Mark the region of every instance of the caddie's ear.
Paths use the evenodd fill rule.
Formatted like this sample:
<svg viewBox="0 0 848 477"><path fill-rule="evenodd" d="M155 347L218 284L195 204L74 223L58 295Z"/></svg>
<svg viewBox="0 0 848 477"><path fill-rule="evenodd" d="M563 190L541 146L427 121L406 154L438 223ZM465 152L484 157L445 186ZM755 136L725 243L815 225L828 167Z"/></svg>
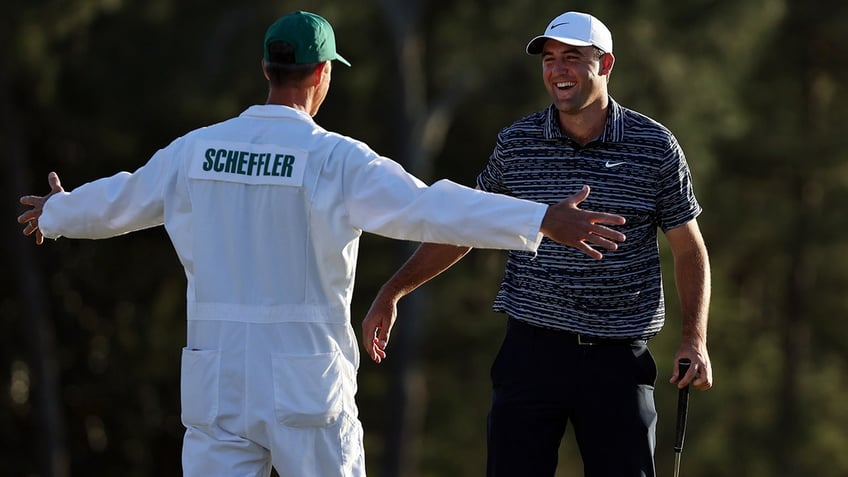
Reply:
<svg viewBox="0 0 848 477"><path fill-rule="evenodd" d="M609 75L612 70L614 65L615 59L612 53L604 53L600 58L599 75Z"/></svg>
<svg viewBox="0 0 848 477"><path fill-rule="evenodd" d="M267 71L266 67L266 63L263 57L260 61L260 66L263 72L263 74L266 79L266 80L270 81L270 77Z"/></svg>
<svg viewBox="0 0 848 477"><path fill-rule="evenodd" d="M312 85L317 85L321 83L325 74L329 76L331 71L331 61L323 61L318 64L313 72L310 79L311 79Z"/></svg>

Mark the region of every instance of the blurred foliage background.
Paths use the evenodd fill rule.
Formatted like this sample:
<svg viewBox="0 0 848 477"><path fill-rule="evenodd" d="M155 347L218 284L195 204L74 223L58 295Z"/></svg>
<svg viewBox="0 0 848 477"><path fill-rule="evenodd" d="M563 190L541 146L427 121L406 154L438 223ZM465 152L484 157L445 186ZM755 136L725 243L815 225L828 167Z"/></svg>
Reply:
<svg viewBox="0 0 848 477"><path fill-rule="evenodd" d="M68 190L98 177L139 167L158 149L189 130L228 118L265 99L266 86L259 67L264 28L280 15L295 9L313 10L329 19L336 29L340 51L354 67L336 66L330 95L316 119L322 126L363 140L428 181L444 177L470 185L487 160L499 128L548 105L537 58L524 54L524 45L562 11L585 10L601 18L614 33L616 62L609 89L618 102L660 120L676 134L687 154L705 213L699 218L712 258L714 287L709 342L716 383L712 391L692 394L683 465L686 476L837 477L848 475L848 351L848 247L845 205L848 201L848 44L845 40L848 4L842 0L609 0L554 2L538 0L403 0L268 2L253 0L7 0L0 23L0 149L3 153L0 326L0 476L180 476L179 359L185 337L183 273L162 227L99 242L61 240L38 247L20 234L18 196L47 191L46 174L55 169ZM405 300L386 364L362 360L359 395L369 476L482 476L485 463L485 419L489 397L488 369L501 339L504 318L489 310L506 258L501 252L475 250L461 263ZM655 392L659 414L657 461L659 475L671 474L676 390L667 383L680 332L675 292L667 281L668 325L651 346L661 371ZM376 291L416 245L366 235L362 243L354 308L355 330ZM569 434L563 442L559 476L581 475L581 463Z"/></svg>

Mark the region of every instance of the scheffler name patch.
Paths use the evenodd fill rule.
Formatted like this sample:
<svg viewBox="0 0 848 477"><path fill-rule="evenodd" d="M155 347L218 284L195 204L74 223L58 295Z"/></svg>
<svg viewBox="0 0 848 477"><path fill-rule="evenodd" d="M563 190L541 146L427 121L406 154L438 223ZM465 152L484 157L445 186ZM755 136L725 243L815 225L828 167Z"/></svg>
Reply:
<svg viewBox="0 0 848 477"><path fill-rule="evenodd" d="M271 144L262 144L200 141L196 144L189 175L192 179L213 180L251 184L298 186L302 185L305 168L308 155L305 151Z"/></svg>

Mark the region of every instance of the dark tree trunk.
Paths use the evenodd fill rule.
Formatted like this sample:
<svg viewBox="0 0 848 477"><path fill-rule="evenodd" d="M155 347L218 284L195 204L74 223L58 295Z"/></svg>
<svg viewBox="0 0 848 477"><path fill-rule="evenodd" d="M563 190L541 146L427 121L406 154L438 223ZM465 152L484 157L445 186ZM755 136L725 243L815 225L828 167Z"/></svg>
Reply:
<svg viewBox="0 0 848 477"><path fill-rule="evenodd" d="M48 299L45 295L45 282L34 240L20 235L7 236L3 249L9 256L11 268L5 272L16 274L19 295L25 306L18 317L21 323L28 352L25 358L29 363L31 389L30 397L34 402L37 428L31 445L38 450L32 454L37 459L38 473L44 477L66 477L70 475L68 453L66 448L63 415L58 380L58 369L52 327L50 322L51 310ZM26 117L16 113L10 79L4 66L0 64L0 138L0 142L5 153L6 169L3 202L4 217L15 217L25 210L23 206L14 208L21 193L29 188L25 172L28 159L23 122ZM39 191L26 192L41 194L49 190L44 172L44 181L37 184Z"/></svg>

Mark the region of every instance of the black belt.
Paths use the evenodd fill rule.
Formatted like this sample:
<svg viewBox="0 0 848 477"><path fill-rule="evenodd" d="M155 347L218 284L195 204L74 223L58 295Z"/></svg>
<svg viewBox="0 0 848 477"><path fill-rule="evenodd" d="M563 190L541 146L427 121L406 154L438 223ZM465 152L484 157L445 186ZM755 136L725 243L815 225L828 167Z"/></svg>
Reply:
<svg viewBox="0 0 848 477"><path fill-rule="evenodd" d="M581 346L612 345L642 345L648 341L644 339L628 338L600 337L566 332L565 332L574 336L577 344Z"/></svg>
<svg viewBox="0 0 848 477"><path fill-rule="evenodd" d="M647 343L647 339L623 337L602 337L576 333L564 330L542 327L519 320L514 318L510 318L510 323L520 328L524 328L535 333L550 334L562 338L573 340L574 344L581 346L623 345L643 345Z"/></svg>

